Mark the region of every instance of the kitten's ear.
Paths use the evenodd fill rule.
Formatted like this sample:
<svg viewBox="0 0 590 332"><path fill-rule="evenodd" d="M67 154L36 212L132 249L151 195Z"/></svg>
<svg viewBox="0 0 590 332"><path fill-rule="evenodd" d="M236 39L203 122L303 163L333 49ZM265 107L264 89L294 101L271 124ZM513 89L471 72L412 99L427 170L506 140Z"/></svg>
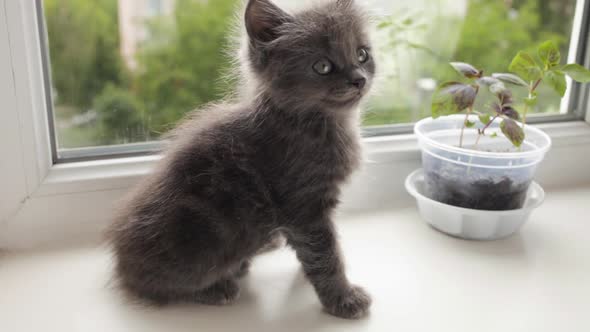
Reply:
<svg viewBox="0 0 590 332"><path fill-rule="evenodd" d="M248 4L246 8L245 19L246 29L249 35L252 40L267 43L277 38L278 36L277 28L283 24L292 20L292 17L268 0L249 0Z"/></svg>

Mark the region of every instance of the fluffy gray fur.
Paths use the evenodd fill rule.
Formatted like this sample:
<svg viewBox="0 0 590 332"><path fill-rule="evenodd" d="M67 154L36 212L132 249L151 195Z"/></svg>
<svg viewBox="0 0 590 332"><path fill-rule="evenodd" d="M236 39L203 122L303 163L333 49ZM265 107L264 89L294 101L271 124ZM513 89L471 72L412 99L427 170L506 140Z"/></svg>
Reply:
<svg viewBox="0 0 590 332"><path fill-rule="evenodd" d="M109 232L109 240L114 252L116 277L121 288L134 298L155 304L191 302L215 305L230 303L239 296L239 286L236 279L246 273L252 258L284 237L295 252L326 311L339 317L357 318L367 314L371 300L366 291L348 282L332 219L333 212L339 201L340 187L359 165L358 104L369 90L375 69L365 28L365 17L352 0L326 1L321 5L293 14L286 13L268 0L249 0L244 15L248 40L244 62L253 77L248 81L254 92L236 103L216 105L195 113L173 132L171 142L160 165L127 198ZM333 65L333 71L324 75L317 73L317 62L327 60ZM369 53L366 61L360 56L361 48Z"/></svg>

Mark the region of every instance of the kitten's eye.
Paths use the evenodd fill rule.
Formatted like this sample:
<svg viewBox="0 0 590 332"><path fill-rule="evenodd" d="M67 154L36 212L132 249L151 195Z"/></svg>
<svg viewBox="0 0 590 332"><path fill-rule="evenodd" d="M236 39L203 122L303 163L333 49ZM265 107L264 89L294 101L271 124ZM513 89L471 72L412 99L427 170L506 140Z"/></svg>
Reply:
<svg viewBox="0 0 590 332"><path fill-rule="evenodd" d="M363 63L367 62L369 58L369 54L367 50L364 48L360 48L357 52L358 57L358 61L361 63Z"/></svg>
<svg viewBox="0 0 590 332"><path fill-rule="evenodd" d="M322 60L317 61L313 66L314 71L319 74L322 75L326 75L332 72L333 68L333 65L330 61L326 59L322 59Z"/></svg>

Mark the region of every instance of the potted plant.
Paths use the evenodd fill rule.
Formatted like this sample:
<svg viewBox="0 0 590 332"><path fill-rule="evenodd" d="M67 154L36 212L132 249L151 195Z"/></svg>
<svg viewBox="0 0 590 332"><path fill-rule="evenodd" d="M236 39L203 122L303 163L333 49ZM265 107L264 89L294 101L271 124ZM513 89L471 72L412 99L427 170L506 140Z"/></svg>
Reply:
<svg viewBox="0 0 590 332"><path fill-rule="evenodd" d="M498 73L487 76L483 71L467 63L455 62L450 65L463 76L461 80L441 84L433 95L431 111L432 117L419 122L414 126L422 153L423 171L422 194L433 201L447 205L471 210L502 211L522 209L524 204L538 164L542 161L551 144L550 138L540 130L526 124L527 112L537 104L537 91L541 84L548 84L562 97L566 91L566 75L578 82L590 82L590 70L576 64L560 65L561 57L558 47L549 41L540 45L536 56L526 52L518 52L509 68L510 73ZM525 89L525 98L518 100L512 92L513 88ZM486 94L491 98L491 102L479 107Z"/></svg>

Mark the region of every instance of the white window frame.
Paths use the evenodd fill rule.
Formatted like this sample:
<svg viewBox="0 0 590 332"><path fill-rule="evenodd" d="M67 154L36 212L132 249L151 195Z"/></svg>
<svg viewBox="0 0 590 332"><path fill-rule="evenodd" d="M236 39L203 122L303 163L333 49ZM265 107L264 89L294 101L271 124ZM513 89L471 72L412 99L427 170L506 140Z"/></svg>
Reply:
<svg viewBox="0 0 590 332"><path fill-rule="evenodd" d="M40 39L34 1L0 0L0 111L0 248L21 248L80 239L97 238L109 220L115 203L131 185L147 174L160 157L155 155L57 164L53 163L49 130L50 120L48 116L45 91L47 79L43 74ZM411 204L402 186L405 176L420 166L420 155L414 134L372 136L364 139L366 158L365 167L354 179L345 191L343 208L346 212L404 206ZM577 99L585 112L585 120L557 122L537 125L553 138L553 148L540 168L537 178L545 187L577 185L590 182L590 113L588 105L588 88L585 88ZM585 22L582 13L587 1L579 1L574 24L578 32ZM573 36L571 56L578 54L580 37Z"/></svg>

